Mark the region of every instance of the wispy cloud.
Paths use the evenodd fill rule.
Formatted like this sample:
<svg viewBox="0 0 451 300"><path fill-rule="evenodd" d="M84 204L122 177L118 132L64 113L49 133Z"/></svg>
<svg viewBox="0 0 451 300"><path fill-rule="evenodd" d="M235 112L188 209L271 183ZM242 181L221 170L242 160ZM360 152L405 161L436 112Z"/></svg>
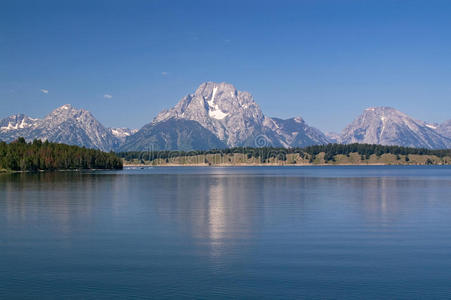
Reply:
<svg viewBox="0 0 451 300"><path fill-rule="evenodd" d="M161 75L164 76L166 76L170 73L163 71L165 72L161 72Z"/></svg>
<svg viewBox="0 0 451 300"><path fill-rule="evenodd" d="M110 94L104 94L104 96L102 96L106 99L110 99L114 97Z"/></svg>
<svg viewBox="0 0 451 300"><path fill-rule="evenodd" d="M48 94L50 92L46 89L41 89L40 91L44 94Z"/></svg>

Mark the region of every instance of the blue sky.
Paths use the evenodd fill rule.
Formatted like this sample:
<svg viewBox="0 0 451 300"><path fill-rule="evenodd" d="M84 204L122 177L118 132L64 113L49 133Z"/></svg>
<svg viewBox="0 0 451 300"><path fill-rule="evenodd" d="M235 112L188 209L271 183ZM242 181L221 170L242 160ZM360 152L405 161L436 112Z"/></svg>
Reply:
<svg viewBox="0 0 451 300"><path fill-rule="evenodd" d="M204 81L230 82L239 89L251 92L266 115L286 118L300 115L310 124L326 131L339 131L365 108L371 106L392 106L419 119L440 122L451 118L451 1L366 0L246 1L46 1L1 0L0 5L0 118L20 112L39 118L58 106L68 103L90 110L106 126L140 127L151 120L160 110L173 106L185 95L192 92Z"/></svg>

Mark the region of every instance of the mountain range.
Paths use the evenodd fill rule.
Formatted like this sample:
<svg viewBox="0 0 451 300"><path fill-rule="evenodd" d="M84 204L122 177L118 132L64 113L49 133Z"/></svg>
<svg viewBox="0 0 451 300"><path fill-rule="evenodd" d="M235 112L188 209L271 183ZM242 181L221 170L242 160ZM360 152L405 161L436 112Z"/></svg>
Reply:
<svg viewBox="0 0 451 300"><path fill-rule="evenodd" d="M308 125L301 116L288 119L282 119L266 116L255 101L250 93L237 90L232 84L208 82L200 85L195 92L184 97L172 108L162 111L149 123L138 130L125 128L105 128L89 111L75 108L68 104L59 107L42 119L33 118L19 114L0 120L0 140L10 142L21 136L28 140L39 139L100 149L106 151L175 150L195 150L243 146L256 147L268 146L279 147L298 147L335 142L340 143L361 143L395 145L436 149L451 148L451 120L438 124L432 124L417 120L391 107L369 107L340 133L325 133Z"/></svg>

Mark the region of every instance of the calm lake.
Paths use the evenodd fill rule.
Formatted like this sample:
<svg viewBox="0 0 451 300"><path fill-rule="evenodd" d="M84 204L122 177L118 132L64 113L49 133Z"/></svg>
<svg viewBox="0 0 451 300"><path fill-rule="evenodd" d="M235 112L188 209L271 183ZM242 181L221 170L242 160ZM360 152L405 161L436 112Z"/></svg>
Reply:
<svg viewBox="0 0 451 300"><path fill-rule="evenodd" d="M211 168L201 167L130 169L122 171L82 172L62 172L31 174L0 174L0 298L100 298L254 298L263 299L286 298L399 298L451 298L451 167L382 166L354 167L261 167Z"/></svg>

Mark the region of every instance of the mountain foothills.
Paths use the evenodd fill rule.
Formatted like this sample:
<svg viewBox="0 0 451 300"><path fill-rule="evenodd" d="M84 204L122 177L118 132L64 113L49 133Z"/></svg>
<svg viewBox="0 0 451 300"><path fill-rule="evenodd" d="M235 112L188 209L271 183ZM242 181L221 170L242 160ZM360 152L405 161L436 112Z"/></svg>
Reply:
<svg viewBox="0 0 451 300"><path fill-rule="evenodd" d="M184 97L174 107L159 113L154 119L139 130L123 128L106 128L88 111L75 108L68 104L58 108L42 119L31 118L22 114L10 116L0 121L0 140L10 142L22 136L28 141L38 139L99 149L105 151L178 150L203 150L233 147L261 147L266 146L292 148L327 144L333 142L346 144L359 143L390 145L436 149L451 148L451 120L440 124L431 124L414 119L396 109L388 107L380 107L368 108L339 134L335 133L324 134L319 130L308 125L302 117L294 117L287 120L266 116L262 111L250 93L237 90L232 84L208 82L200 85L195 92Z"/></svg>

